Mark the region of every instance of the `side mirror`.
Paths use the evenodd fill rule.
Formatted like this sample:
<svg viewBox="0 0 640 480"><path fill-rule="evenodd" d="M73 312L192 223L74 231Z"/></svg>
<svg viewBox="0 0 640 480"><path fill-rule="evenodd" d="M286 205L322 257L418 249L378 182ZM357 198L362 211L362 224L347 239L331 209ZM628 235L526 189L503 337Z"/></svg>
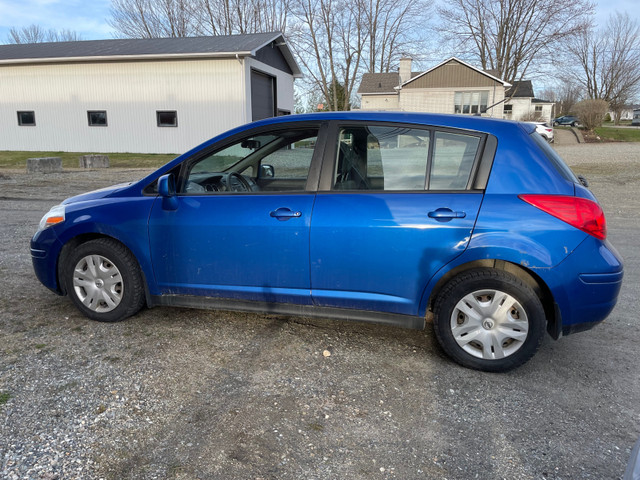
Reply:
<svg viewBox="0 0 640 480"><path fill-rule="evenodd" d="M159 178L158 183L158 192L162 199L162 205L163 209L168 210L176 210L178 206L178 201L176 197L175 177L171 174L167 174Z"/></svg>
<svg viewBox="0 0 640 480"><path fill-rule="evenodd" d="M259 178L273 178L275 175L275 171L273 166L271 165L261 165L259 171L258 179Z"/></svg>

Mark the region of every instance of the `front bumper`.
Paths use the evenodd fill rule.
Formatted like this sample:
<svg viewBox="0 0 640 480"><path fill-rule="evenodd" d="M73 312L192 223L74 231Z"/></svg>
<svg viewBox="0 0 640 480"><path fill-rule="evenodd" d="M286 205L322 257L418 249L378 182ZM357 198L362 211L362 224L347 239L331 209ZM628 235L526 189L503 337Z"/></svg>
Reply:
<svg viewBox="0 0 640 480"><path fill-rule="evenodd" d="M57 262L62 246L61 242L58 240L52 228L43 230L39 230L34 236L31 241L31 255L34 271L39 281L45 286L57 294L62 295L62 290L58 280L57 267Z"/></svg>

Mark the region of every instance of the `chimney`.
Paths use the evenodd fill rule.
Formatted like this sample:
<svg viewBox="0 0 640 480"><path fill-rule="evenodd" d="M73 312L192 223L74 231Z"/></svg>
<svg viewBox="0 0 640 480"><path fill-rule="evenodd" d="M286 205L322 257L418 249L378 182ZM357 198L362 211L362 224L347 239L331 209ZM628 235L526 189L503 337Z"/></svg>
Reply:
<svg viewBox="0 0 640 480"><path fill-rule="evenodd" d="M399 64L399 69L400 83L402 84L411 79L411 73L412 59L406 57L400 59Z"/></svg>

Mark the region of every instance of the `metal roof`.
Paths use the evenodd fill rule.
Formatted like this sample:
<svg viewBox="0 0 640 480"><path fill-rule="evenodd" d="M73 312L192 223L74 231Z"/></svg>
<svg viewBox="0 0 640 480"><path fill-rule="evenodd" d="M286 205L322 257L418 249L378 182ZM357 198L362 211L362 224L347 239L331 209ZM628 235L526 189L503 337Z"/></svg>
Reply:
<svg viewBox="0 0 640 480"><path fill-rule="evenodd" d="M252 34L198 37L135 39L119 39L23 44L0 45L0 64L62 63L84 61L142 60L149 59L184 58L199 57L210 58L234 56L253 56L260 49L274 42L288 62L295 76L301 76L301 71L282 34L278 32Z"/></svg>

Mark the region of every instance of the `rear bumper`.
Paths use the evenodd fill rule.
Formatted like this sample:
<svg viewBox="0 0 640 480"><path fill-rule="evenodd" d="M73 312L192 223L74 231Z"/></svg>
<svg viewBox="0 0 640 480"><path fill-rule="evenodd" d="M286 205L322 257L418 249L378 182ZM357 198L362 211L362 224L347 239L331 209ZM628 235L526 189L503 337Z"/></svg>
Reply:
<svg viewBox="0 0 640 480"><path fill-rule="evenodd" d="M623 266L622 259L612 245L608 241L602 242L592 237L588 237L585 241L578 246L562 263L549 271L549 275L543 276L553 295L556 303L558 321L556 332L566 335L590 329L605 319L615 307L622 284L623 278Z"/></svg>

